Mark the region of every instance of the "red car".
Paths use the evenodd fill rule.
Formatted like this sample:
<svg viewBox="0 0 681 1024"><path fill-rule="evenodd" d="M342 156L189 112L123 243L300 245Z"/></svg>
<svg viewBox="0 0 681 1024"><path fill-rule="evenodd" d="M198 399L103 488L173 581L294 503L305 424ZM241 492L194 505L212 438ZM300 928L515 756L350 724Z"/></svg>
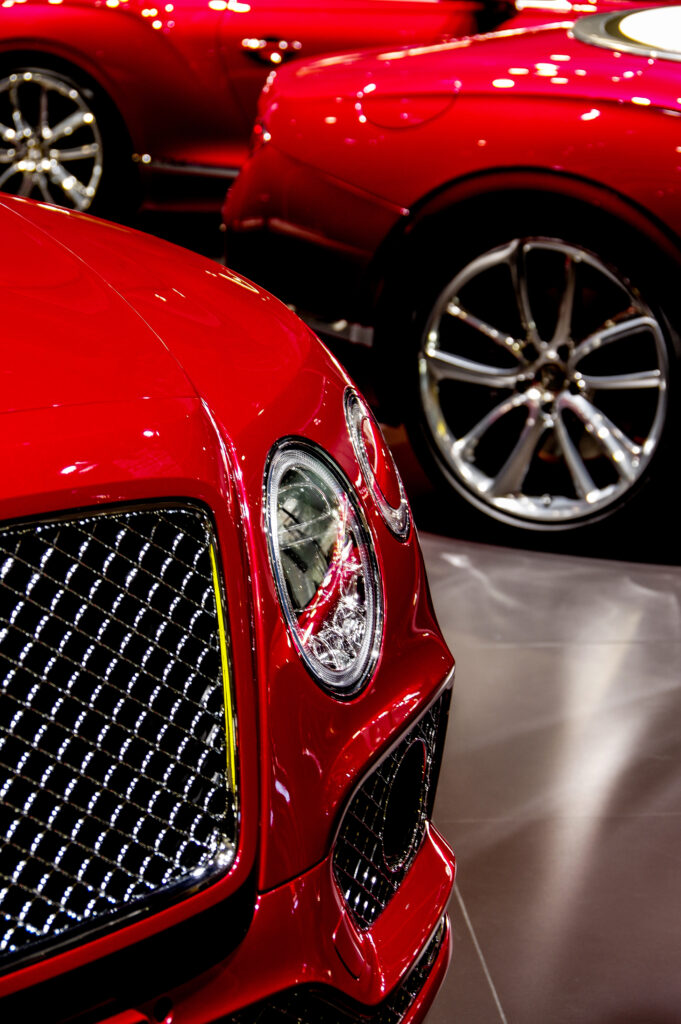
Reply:
<svg viewBox="0 0 681 1024"><path fill-rule="evenodd" d="M464 498L475 511L516 528L554 532L606 520L638 532L642 506L664 511L669 499L679 341L678 281L681 270L680 7L593 15L565 24L499 32L438 46L379 50L301 64L276 73L263 95L253 155L229 194L224 212L231 263L303 310L374 343L381 410L386 419L404 420L425 465L448 499Z"/></svg>
<svg viewBox="0 0 681 1024"><path fill-rule="evenodd" d="M308 329L272 296L212 262L115 225L28 200L6 198L1 204L3 301L16 315L6 317L2 392L4 470L0 487L0 793L0 1004L3 1020L128 1024L287 1021L422 1021L447 967L450 943L446 909L456 863L431 821L454 665L435 621L406 497L375 422L360 395Z"/></svg>
<svg viewBox="0 0 681 1024"><path fill-rule="evenodd" d="M513 7L501 0L336 0L331 5L308 0L171 0L3 0L0 28L0 189L75 208L113 215L135 207L142 199L148 207L219 207L227 181L234 178L245 157L258 95L270 70L292 57L358 46L427 42L471 32L501 20Z"/></svg>

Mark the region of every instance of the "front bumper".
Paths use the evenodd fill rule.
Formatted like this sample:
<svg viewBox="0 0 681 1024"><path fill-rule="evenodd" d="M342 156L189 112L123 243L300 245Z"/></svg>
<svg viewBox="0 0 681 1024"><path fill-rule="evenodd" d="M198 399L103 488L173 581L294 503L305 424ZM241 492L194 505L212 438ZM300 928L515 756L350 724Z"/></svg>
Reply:
<svg viewBox="0 0 681 1024"><path fill-rule="evenodd" d="M369 1024L405 1024L422 1020L444 976L450 955L449 929L445 914L457 867L452 852L430 821L443 746L450 691L448 685L434 702L394 738L388 749L370 766L344 807L329 855L311 870L256 897L253 918L248 933L234 954L201 981L198 1000L195 981L170 995L176 1021L229 1024L286 1024L294 1019L299 1024L351 1024L359 1019ZM422 748L427 751L428 768L422 781L420 839L411 850L405 834L401 863L388 863L386 829L394 845L394 825L388 813L393 794L408 819L408 787L399 788L409 752ZM375 891L373 905L361 900L367 886Z"/></svg>
<svg viewBox="0 0 681 1024"><path fill-rule="evenodd" d="M196 998L196 988L188 986L173 996L174 1020L195 1024L218 1021L222 1024L251 1024L299 1021L303 1024L321 1024L322 1020L340 1024L361 1019L377 1024L413 1024L422 1020L444 976L450 956L449 927L444 916L453 883L455 867L453 855L437 831L429 827L427 837L398 895L371 930L361 936L350 920L335 885L330 858L304 876L259 897L249 934L227 965L218 970Z"/></svg>
<svg viewBox="0 0 681 1024"><path fill-rule="evenodd" d="M97 1024L152 1024L160 1019L177 1024L286 1024L350 1024L360 1020L366 1024L415 1024L422 1021L445 975L451 954L449 922L444 912L454 879L455 863L451 852L437 831L429 827L426 839L399 894L372 930L361 937L353 927L335 885L330 857L301 877L258 897L252 923L246 938L232 957L209 973L137 1007L117 1008L116 1012L96 1019ZM205 935L207 945L213 936Z"/></svg>

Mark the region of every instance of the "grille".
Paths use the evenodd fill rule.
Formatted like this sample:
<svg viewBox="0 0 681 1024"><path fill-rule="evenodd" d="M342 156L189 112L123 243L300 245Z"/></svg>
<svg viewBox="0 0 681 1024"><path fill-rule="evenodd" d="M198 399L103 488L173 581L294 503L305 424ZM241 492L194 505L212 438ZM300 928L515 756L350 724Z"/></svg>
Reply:
<svg viewBox="0 0 681 1024"><path fill-rule="evenodd" d="M417 962L401 984L378 1006L370 1007L344 1000L328 988L303 987L290 990L220 1021L215 1024L400 1024L425 984L436 961L447 931L447 922L444 916L433 936L424 949Z"/></svg>
<svg viewBox="0 0 681 1024"><path fill-rule="evenodd" d="M334 874L350 912L360 928L365 929L373 924L399 888L421 844L434 799L446 726L449 689L379 763L359 788L344 815L334 848L333 859ZM403 812L406 823L403 836L397 835L395 826ZM414 773L410 793L406 785L405 770ZM423 753L420 762L412 756L420 749ZM403 792L409 802L409 811L402 801Z"/></svg>
<svg viewBox="0 0 681 1024"><path fill-rule="evenodd" d="M236 840L236 805L228 771L221 643L211 553L211 521L200 508L177 507L105 511L62 520L14 526L0 530L0 954L4 962L26 958L53 942L111 922L171 888L173 895L228 866Z"/></svg>

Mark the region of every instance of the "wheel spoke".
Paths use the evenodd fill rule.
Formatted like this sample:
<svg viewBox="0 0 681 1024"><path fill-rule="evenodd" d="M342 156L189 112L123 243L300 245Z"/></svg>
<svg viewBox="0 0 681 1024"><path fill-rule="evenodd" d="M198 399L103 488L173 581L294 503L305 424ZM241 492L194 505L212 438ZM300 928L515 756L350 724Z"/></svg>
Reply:
<svg viewBox="0 0 681 1024"><path fill-rule="evenodd" d="M21 185L15 194L22 197L29 197L35 184L35 175L32 173L24 173Z"/></svg>
<svg viewBox="0 0 681 1024"><path fill-rule="evenodd" d="M565 461L577 493L583 500L588 501L590 495L595 493L597 489L577 448L574 444L565 425L561 416L557 415L555 419L555 431L565 458Z"/></svg>
<svg viewBox="0 0 681 1024"><path fill-rule="evenodd" d="M500 403L492 409L463 436L456 441L453 447L455 453L469 462L478 443L493 425L517 408L528 405L528 400L526 394L515 394Z"/></svg>
<svg viewBox="0 0 681 1024"><path fill-rule="evenodd" d="M42 139L47 138L50 134L48 115L48 92L44 84L41 88L39 112L39 128Z"/></svg>
<svg viewBox="0 0 681 1024"><path fill-rule="evenodd" d="M480 319L461 306L458 299L454 299L446 306L446 313L464 323L507 351L511 352L517 359L522 360L522 350L524 343L498 330L488 323Z"/></svg>
<svg viewBox="0 0 681 1024"><path fill-rule="evenodd" d="M571 255L566 253L564 266L565 270L565 283L559 306L558 315L552 343L553 347L568 341L571 336L571 329L576 287L576 265Z"/></svg>
<svg viewBox="0 0 681 1024"><path fill-rule="evenodd" d="M613 343L641 330L648 330L655 335L659 336L659 326L653 318L644 314L637 313L632 315L631 310L627 311L608 321L581 341L575 348L570 358L569 364L571 369L575 368L580 361L592 353L609 344Z"/></svg>
<svg viewBox="0 0 681 1024"><path fill-rule="evenodd" d="M95 141L94 142L70 149L56 149L51 151L51 155L62 163L70 161L80 160L96 156L99 152L99 146Z"/></svg>
<svg viewBox="0 0 681 1024"><path fill-rule="evenodd" d="M14 82L9 90L9 96L12 109L12 115L15 131L21 135L25 132L31 133L30 127L24 118L20 107L18 93L18 83Z"/></svg>
<svg viewBox="0 0 681 1024"><path fill-rule="evenodd" d="M86 124L92 124L94 120L93 116L90 112L78 110L64 119L55 126L51 131L50 140L56 140L69 136L80 127Z"/></svg>
<svg viewBox="0 0 681 1024"><path fill-rule="evenodd" d="M493 497L497 498L523 491L522 487L538 444L547 427L547 423L538 401L527 402L527 419L516 444L497 476L492 480L488 492Z"/></svg>
<svg viewBox="0 0 681 1024"><path fill-rule="evenodd" d="M518 373L511 373L507 370L487 365L439 350L435 346L427 345L423 357L429 374L438 381L445 379L450 379L491 388L512 389L516 386L518 379Z"/></svg>
<svg viewBox="0 0 681 1024"><path fill-rule="evenodd" d="M582 379L585 385L592 390L635 390L656 388L662 390L665 386L665 380L660 370L656 369L618 375L595 376L583 374Z"/></svg>
<svg viewBox="0 0 681 1024"><path fill-rule="evenodd" d="M65 193L76 208L81 211L87 208L90 200L84 193L84 186L71 174L64 168L60 164L56 163L50 168L49 175L52 182L62 188Z"/></svg>
<svg viewBox="0 0 681 1024"><path fill-rule="evenodd" d="M5 142L15 142L17 133L15 129L4 124L5 123L0 123L0 138Z"/></svg>
<svg viewBox="0 0 681 1024"><path fill-rule="evenodd" d="M6 181L18 172L18 166L16 162L15 162L4 171L0 177L0 189L4 185Z"/></svg>
<svg viewBox="0 0 681 1024"><path fill-rule="evenodd" d="M527 340L539 345L540 341L531 309L528 290L526 259L525 244L522 239L517 239L510 251L510 266L513 285L518 309L521 321Z"/></svg>
<svg viewBox="0 0 681 1024"><path fill-rule="evenodd" d="M16 152L13 150L9 151L0 151L0 165L13 164L16 162L17 158Z"/></svg>
<svg viewBox="0 0 681 1024"><path fill-rule="evenodd" d="M565 392L557 401L558 411L570 410L582 423L589 434L602 450L622 479L632 483L637 477L641 452L641 448L629 439L611 420L585 397Z"/></svg>
<svg viewBox="0 0 681 1024"><path fill-rule="evenodd" d="M44 173L38 173L34 176L43 199L48 203L52 203L53 201L49 191L47 179Z"/></svg>

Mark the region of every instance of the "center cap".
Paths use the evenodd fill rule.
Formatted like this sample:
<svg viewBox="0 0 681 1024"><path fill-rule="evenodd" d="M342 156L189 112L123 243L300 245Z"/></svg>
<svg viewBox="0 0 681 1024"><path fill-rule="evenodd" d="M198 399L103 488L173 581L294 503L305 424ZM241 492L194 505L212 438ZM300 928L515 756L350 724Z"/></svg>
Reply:
<svg viewBox="0 0 681 1024"><path fill-rule="evenodd" d="M538 381L544 390L555 391L561 390L565 384L567 379L565 370L560 365L552 363L548 363L541 367L538 377Z"/></svg>

